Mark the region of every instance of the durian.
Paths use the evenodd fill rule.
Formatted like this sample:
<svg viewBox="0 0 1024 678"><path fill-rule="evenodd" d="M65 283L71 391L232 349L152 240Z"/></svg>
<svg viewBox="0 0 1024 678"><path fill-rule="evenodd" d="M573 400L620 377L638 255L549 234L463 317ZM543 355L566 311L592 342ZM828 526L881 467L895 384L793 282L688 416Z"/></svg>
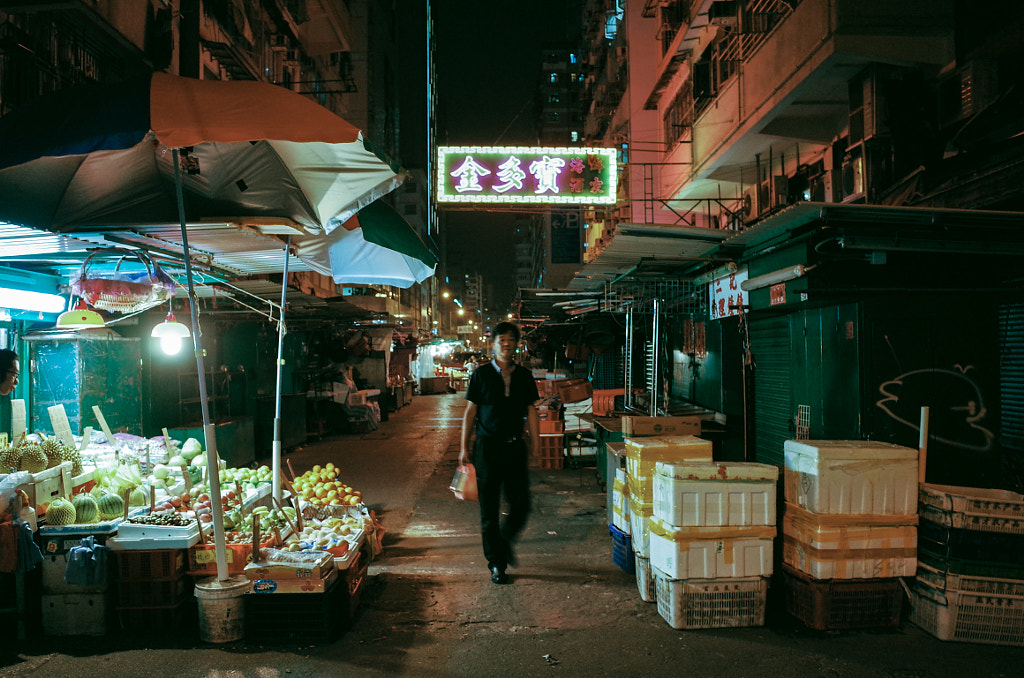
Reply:
<svg viewBox="0 0 1024 678"><path fill-rule="evenodd" d="M15 446L9 446L0 451L0 473L5 474L13 470L18 470L20 457L20 449Z"/></svg>
<svg viewBox="0 0 1024 678"><path fill-rule="evenodd" d="M77 523L92 523L97 521L99 514L97 501L90 495L86 493L82 493L74 496L72 500L72 504L75 510Z"/></svg>
<svg viewBox="0 0 1024 678"><path fill-rule="evenodd" d="M52 468L57 466L63 461L61 447L61 443L55 438L47 438L42 441L40 446L42 450L46 455L47 459L47 468Z"/></svg>
<svg viewBox="0 0 1024 678"><path fill-rule="evenodd" d="M19 470L31 473L38 473L47 469L47 458L45 453L39 445L35 444L31 444L23 446L19 461Z"/></svg>
<svg viewBox="0 0 1024 678"><path fill-rule="evenodd" d="M59 526L73 524L76 520L76 511L74 505L66 499L58 498L49 504L45 514L47 524Z"/></svg>

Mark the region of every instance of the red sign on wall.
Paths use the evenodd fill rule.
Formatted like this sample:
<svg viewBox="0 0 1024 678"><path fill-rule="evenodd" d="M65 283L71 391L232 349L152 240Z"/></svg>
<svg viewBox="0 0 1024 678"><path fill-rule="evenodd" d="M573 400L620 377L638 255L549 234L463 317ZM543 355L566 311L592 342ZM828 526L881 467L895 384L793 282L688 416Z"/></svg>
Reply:
<svg viewBox="0 0 1024 678"><path fill-rule="evenodd" d="M770 305L778 305L786 303L786 282L774 284L770 288Z"/></svg>

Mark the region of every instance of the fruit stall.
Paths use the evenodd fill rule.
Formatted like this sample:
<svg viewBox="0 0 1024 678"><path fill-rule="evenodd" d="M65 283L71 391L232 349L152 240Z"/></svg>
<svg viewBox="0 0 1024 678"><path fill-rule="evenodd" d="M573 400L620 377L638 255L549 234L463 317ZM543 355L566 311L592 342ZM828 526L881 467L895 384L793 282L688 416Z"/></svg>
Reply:
<svg viewBox="0 0 1024 678"><path fill-rule="evenodd" d="M167 434L149 439L120 433L111 435L87 430L84 436L23 435L0 448L0 492L0 506L6 507L0 543L0 568L10 595L0 595L0 607L18 614L19 619L39 619L38 630L20 626L19 635L37 631L48 637L122 635L140 638L172 626L197 625L201 641L224 642L243 639L333 638L352 621L371 559L379 555L382 530L357 489L345 484L340 469L328 462L298 475L282 470L282 498L273 496L273 471L266 465L210 468L202 444L193 437L180 442ZM229 579L219 578L213 523L219 505ZM212 501L210 481L216 472L221 502ZM38 587L24 586L27 577L38 577Z"/></svg>

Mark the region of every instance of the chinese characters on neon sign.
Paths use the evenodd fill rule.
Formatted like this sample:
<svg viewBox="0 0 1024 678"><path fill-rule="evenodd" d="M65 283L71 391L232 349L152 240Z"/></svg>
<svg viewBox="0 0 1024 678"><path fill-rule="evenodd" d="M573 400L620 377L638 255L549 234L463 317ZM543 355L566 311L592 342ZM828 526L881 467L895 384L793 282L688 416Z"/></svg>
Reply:
<svg viewBox="0 0 1024 678"><path fill-rule="evenodd" d="M709 295L710 317L713 320L740 314L739 307L748 304L749 300L746 293L741 289L740 284L748 278L746 268L713 281L709 285Z"/></svg>
<svg viewBox="0 0 1024 678"><path fill-rule="evenodd" d="M611 148L478 147L438 147L438 182L437 201L442 202L483 203L506 202L568 204L614 204L616 195L616 150Z"/></svg>

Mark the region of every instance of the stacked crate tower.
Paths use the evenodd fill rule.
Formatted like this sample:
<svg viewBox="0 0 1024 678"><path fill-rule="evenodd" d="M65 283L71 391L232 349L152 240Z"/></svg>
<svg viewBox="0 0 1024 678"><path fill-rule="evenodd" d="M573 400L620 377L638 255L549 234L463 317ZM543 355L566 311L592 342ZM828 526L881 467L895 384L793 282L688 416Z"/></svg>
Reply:
<svg viewBox="0 0 1024 678"><path fill-rule="evenodd" d="M639 465L639 472L648 471L651 490L650 513L642 519L646 533L646 551L659 615L674 629L695 629L762 625L764 620L768 578L772 572L773 541L775 537L777 468L769 465L737 462L716 462L712 460L710 442L690 436L685 446L692 450L686 459L659 459L649 466Z"/></svg>
<svg viewBox="0 0 1024 678"><path fill-rule="evenodd" d="M1005 645L1024 646L1024 495L1003 490L922 484L919 492L920 530L918 571L913 591L910 621L942 640Z"/></svg>
<svg viewBox="0 0 1024 678"><path fill-rule="evenodd" d="M788 612L812 628L825 631L899 626L905 588L900 578L914 576L917 563L917 450L881 442L863 441L790 440L785 442L783 537L783 567Z"/></svg>
<svg viewBox="0 0 1024 678"><path fill-rule="evenodd" d="M711 442L690 435L680 436L625 437L626 467L624 472L616 472L621 482L613 484L613 491L622 493L613 499L613 518L612 534L618 548L621 536L616 533L617 521L621 518L628 547L633 553L612 551L622 559L615 561L627 572L636 574L638 586L642 599L648 602L656 602L653 574L651 570L649 547L650 540L649 521L654 511L654 475L656 464L662 462L710 461L712 457Z"/></svg>

